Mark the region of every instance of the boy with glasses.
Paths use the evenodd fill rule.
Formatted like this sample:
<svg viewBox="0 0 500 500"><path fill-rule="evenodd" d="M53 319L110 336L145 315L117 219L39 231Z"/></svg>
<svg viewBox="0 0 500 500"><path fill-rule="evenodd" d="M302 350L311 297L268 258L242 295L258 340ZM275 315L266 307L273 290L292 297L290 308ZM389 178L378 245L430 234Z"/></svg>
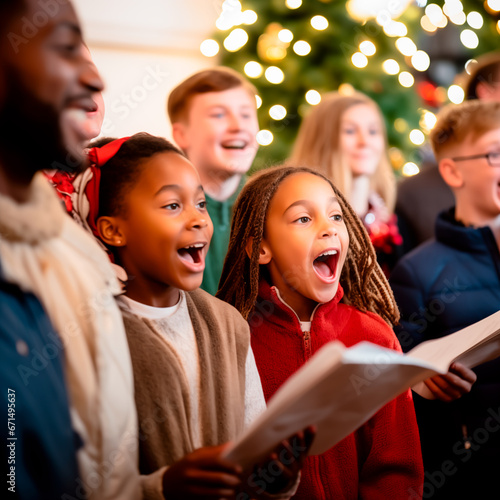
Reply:
<svg viewBox="0 0 500 500"><path fill-rule="evenodd" d="M476 322L498 311L500 306L500 103L473 100L457 105L449 105L439 113L437 123L430 137L441 175L454 194L455 206L439 215L436 222L435 239L421 245L398 262L390 280L403 319L396 331L405 352L424 340L445 336ZM415 405L421 438L425 469L424 498L488 498L488 491L498 490L497 476L500 465L500 358L476 367L477 380L470 393L452 403L424 400L415 394Z"/></svg>

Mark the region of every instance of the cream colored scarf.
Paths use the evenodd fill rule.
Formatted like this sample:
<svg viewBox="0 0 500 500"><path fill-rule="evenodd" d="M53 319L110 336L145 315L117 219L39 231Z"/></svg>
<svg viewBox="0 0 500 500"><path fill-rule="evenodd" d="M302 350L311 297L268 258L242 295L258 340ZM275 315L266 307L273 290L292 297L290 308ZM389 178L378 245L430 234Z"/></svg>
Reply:
<svg viewBox="0 0 500 500"><path fill-rule="evenodd" d="M33 179L29 200L22 204L0 194L0 255L5 278L34 293L40 298L63 342L73 425L85 443L78 456L82 481L90 498L108 499L115 498L132 499L140 498L137 464L137 422L133 396L133 382L130 357L120 313L113 298L121 290L106 255L98 246L93 237L76 224L64 211L52 189L40 173Z"/></svg>

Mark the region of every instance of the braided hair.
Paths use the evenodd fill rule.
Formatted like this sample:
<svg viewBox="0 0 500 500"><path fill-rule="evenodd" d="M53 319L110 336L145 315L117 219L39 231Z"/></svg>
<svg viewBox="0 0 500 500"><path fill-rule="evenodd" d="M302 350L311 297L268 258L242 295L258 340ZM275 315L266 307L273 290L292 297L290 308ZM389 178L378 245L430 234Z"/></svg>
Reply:
<svg viewBox="0 0 500 500"><path fill-rule="evenodd" d="M343 302L353 306L364 312L368 311L378 314L391 326L399 322L399 312L390 286L377 261L375 252L368 235L361 221L339 190L323 175L309 168L284 165L266 169L251 177L236 200L232 221L230 241L223 268L217 297L235 306L246 319L250 315L257 298L262 269L259 265L260 246L264 236L265 222L270 202L283 180L290 175L303 172L321 177L330 184L340 204L350 239L349 247L339 282L344 290ZM247 254L247 244L251 240L250 258Z"/></svg>

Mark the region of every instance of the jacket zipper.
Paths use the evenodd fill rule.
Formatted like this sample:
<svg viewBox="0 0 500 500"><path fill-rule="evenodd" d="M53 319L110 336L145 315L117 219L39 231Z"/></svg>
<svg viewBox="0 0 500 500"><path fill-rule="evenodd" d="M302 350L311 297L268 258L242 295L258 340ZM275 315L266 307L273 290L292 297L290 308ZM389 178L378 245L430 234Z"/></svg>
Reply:
<svg viewBox="0 0 500 500"><path fill-rule="evenodd" d="M310 358L312 354L311 341L311 334L310 330L305 332L301 332L303 333L303 341L306 359ZM293 314L296 318L300 326L300 319L297 314L281 297L279 291L276 287L272 287L275 291L278 298ZM311 324L312 329L312 323L314 314L320 305L321 304L317 304L312 313L310 318Z"/></svg>
<svg viewBox="0 0 500 500"><path fill-rule="evenodd" d="M303 333L303 339L306 358L308 360L311 356L311 335L310 331L306 331L304 332Z"/></svg>

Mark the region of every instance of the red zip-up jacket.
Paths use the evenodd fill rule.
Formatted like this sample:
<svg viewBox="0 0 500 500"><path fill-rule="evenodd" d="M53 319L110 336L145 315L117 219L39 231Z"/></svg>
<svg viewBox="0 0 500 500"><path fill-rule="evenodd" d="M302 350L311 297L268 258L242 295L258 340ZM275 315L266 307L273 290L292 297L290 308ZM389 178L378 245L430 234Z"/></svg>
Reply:
<svg viewBox="0 0 500 500"><path fill-rule="evenodd" d="M422 498L423 478L423 469L419 438L411 392L409 390L387 404L355 432L321 455L307 457L303 468L301 481L294 499L303 500L319 500L323 499L342 500L394 500ZM378 316L372 313L363 313L354 307L339 303L344 293L340 286L336 296L328 303L317 306L313 314L310 332L302 332L300 322L294 311L281 300L275 288L262 281L259 290L259 297L254 310L249 319L252 336L251 342L262 383L266 400L270 399L277 389L320 348L329 341L338 340L349 347L361 341L368 341L401 352L399 343L391 328Z"/></svg>

